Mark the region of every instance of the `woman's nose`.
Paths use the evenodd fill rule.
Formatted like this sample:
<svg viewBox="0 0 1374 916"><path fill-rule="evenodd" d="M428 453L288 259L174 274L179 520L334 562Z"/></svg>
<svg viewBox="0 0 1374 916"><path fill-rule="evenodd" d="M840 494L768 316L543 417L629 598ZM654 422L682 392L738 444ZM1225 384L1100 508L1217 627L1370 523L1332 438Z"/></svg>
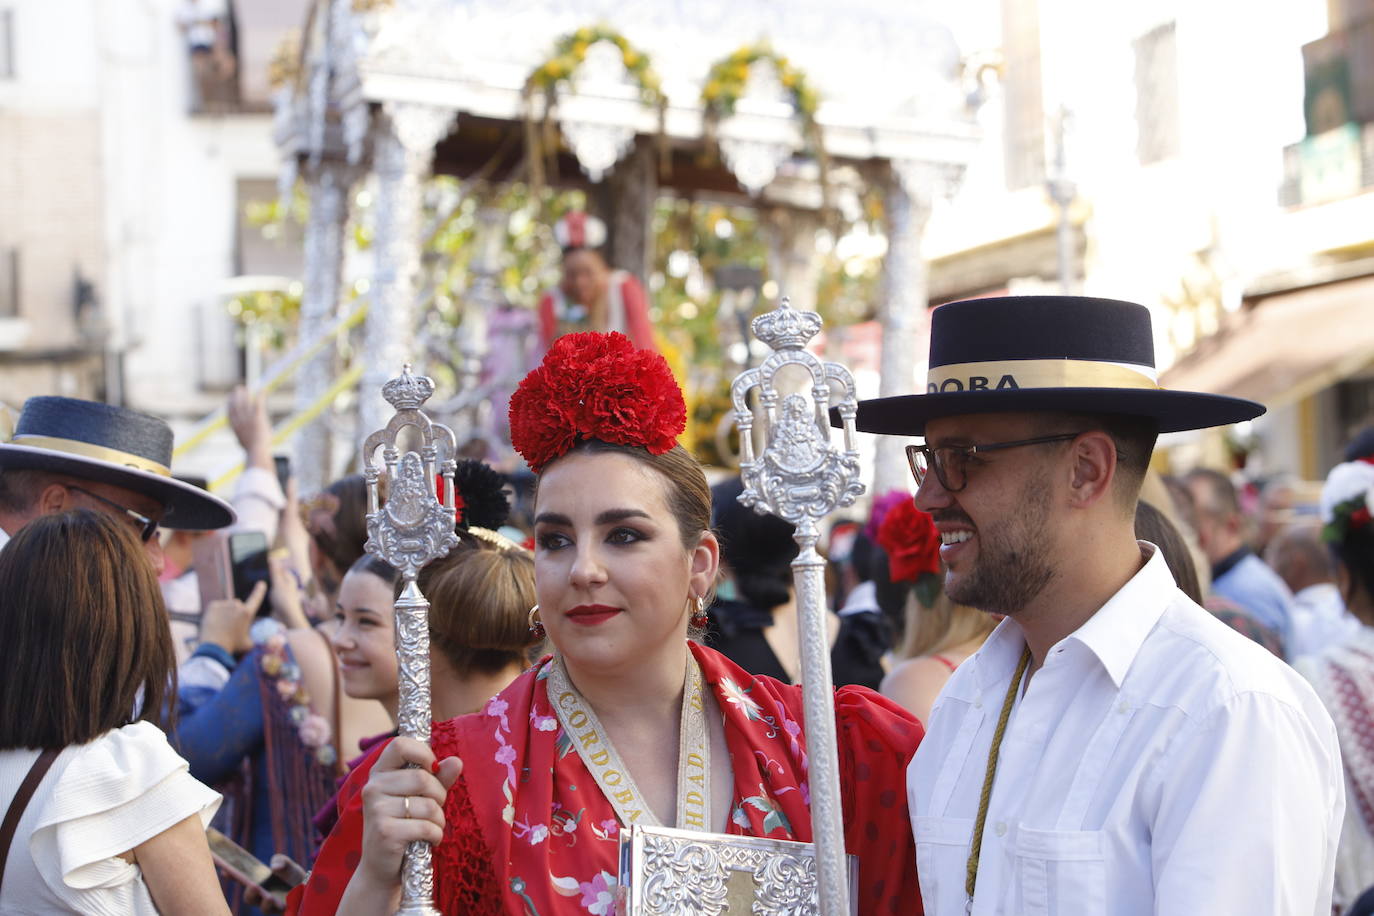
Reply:
<svg viewBox="0 0 1374 916"><path fill-rule="evenodd" d="M606 573L596 545L578 546L570 574L572 582L575 586L584 587L605 582Z"/></svg>

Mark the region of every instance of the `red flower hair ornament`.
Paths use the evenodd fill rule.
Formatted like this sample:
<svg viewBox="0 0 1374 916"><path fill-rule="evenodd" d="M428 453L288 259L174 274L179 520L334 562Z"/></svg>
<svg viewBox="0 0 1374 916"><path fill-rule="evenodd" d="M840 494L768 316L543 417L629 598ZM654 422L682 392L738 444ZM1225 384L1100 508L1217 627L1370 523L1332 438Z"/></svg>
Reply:
<svg viewBox="0 0 1374 916"><path fill-rule="evenodd" d="M536 473L582 440L597 439L608 443L643 447L656 456L672 449L687 425L684 397L663 356L651 350L637 349L626 335L616 332L587 332L564 335L554 342L540 365L524 378L510 399L509 416L512 446Z"/></svg>
<svg viewBox="0 0 1374 916"><path fill-rule="evenodd" d="M913 500L908 496L889 510L880 524L876 539L888 556L890 579L894 582L917 582L924 573L940 573L939 551L941 539L930 515L916 507Z"/></svg>

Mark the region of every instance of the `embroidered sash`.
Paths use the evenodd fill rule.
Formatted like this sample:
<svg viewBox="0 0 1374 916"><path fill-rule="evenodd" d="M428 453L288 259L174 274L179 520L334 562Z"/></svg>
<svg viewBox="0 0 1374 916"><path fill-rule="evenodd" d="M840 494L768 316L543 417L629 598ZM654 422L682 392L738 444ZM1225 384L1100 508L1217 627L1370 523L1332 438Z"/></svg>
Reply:
<svg viewBox="0 0 1374 916"><path fill-rule="evenodd" d="M548 692L561 725L606 798L610 801L622 825L663 826L645 800L591 707L571 683L560 655L551 661L548 679ZM711 754L705 716L702 673L696 660L689 652L685 673L682 711L680 720L676 824L679 829L709 831Z"/></svg>

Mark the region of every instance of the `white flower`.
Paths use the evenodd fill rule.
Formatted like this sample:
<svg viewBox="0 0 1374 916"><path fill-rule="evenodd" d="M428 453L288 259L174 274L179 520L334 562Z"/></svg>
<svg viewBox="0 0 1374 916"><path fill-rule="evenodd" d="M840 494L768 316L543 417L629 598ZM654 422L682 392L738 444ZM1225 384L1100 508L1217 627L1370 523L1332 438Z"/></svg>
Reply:
<svg viewBox="0 0 1374 916"><path fill-rule="evenodd" d="M1333 520L1335 507L1358 497L1364 494L1366 504L1374 514L1374 464L1360 461L1339 464L1331 470L1323 486L1320 499L1320 516L1323 524L1328 524Z"/></svg>

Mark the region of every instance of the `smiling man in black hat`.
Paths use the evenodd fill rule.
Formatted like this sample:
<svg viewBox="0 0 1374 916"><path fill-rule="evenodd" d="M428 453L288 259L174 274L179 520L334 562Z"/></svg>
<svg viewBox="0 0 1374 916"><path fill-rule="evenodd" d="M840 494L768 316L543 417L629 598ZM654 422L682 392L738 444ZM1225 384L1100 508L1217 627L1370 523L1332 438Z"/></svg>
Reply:
<svg viewBox="0 0 1374 916"><path fill-rule="evenodd" d="M1335 731L1318 698L1291 669L1208 614L1177 589L1158 548L1134 538L1134 504L1158 433L1243 421L1264 412L1258 403L1158 387L1148 309L1127 302L1066 297L1028 297L951 302L933 313L927 393L859 403L859 430L925 438L906 449L918 487L915 503L933 516L941 536L946 591L953 600L1007 616L976 655L959 667L937 701L907 779L926 916L1008 913L1143 915L1164 913L1328 914L1344 792Z"/></svg>
<svg viewBox="0 0 1374 916"><path fill-rule="evenodd" d="M0 548L28 522L40 516L80 507L99 511L127 521L135 529L159 574L164 562L157 528L204 530L225 527L234 522L234 511L228 504L201 489L173 478L170 470L173 436L169 425L157 418L120 407L64 397L33 397L25 403L10 441L0 444Z"/></svg>

